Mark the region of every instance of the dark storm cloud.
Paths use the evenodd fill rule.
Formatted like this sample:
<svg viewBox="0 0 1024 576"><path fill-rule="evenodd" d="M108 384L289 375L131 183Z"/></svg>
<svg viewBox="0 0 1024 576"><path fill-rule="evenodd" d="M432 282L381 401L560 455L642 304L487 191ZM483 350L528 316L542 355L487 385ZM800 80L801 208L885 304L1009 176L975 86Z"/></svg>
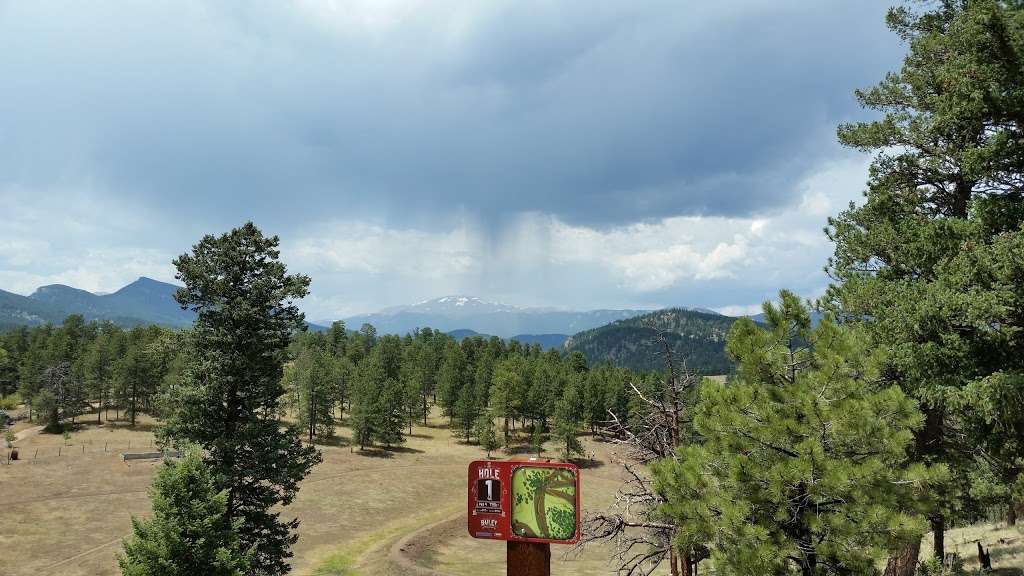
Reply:
<svg viewBox="0 0 1024 576"><path fill-rule="evenodd" d="M835 154L833 126L857 113L851 90L871 83L896 64L900 49L882 24L886 4L877 2L801 0L792 2L492 3L328 3L287 4L169 3L0 3L0 150L0 186L33 189L90 188L113 202L138 202L159 217L183 223L232 224L248 216L283 230L323 217L371 217L390 224L427 227L465 213L491 221L516 212L548 213L573 224L614 225L679 214L746 216L796 201L795 183L814 166Z"/></svg>

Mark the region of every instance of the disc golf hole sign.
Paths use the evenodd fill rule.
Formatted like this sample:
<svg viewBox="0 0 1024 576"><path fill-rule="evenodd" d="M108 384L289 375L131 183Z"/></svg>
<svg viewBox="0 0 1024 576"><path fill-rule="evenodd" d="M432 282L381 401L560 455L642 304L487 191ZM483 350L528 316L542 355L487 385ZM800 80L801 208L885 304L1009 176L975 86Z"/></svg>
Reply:
<svg viewBox="0 0 1024 576"><path fill-rule="evenodd" d="M531 542L572 544L578 540L580 532L580 493L578 468L573 464L532 461L474 461L469 466L468 532L475 538Z"/></svg>

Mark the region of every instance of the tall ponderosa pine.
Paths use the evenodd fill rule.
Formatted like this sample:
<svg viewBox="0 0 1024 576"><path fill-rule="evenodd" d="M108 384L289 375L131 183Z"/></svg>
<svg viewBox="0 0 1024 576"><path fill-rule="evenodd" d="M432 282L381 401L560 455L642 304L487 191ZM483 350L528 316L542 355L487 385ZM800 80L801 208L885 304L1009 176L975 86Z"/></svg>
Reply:
<svg viewBox="0 0 1024 576"><path fill-rule="evenodd" d="M273 575L286 573L298 519L282 522L280 508L294 500L299 482L321 458L316 448L301 444L298 430L281 421L282 367L292 333L304 329L304 319L293 301L306 295L309 277L289 274L279 258L278 237L265 237L251 222L220 237L209 235L174 262L184 286L175 296L180 304L198 313L192 335L194 355L173 403L174 408L161 431L161 438L192 441L202 447L220 489L227 490L227 520L242 519L239 531L242 548L256 550L249 574Z"/></svg>
<svg viewBox="0 0 1024 576"><path fill-rule="evenodd" d="M939 0L922 13L899 7L889 12L888 26L910 45L901 69L858 97L865 107L885 113L881 120L841 126L838 138L847 146L876 153L863 206L851 207L830 222L828 233L837 245L829 270L836 281L825 301L846 319L865 323L875 341L890 351L886 372L920 403L927 421L916 437L916 457L924 461L948 463L956 478L929 513L935 539L934 554L943 557L943 534L950 514L971 520L972 510L957 509L970 496L954 486L965 486L985 449L981 464L996 467L1007 485L1020 476L1024 426L1019 385L1024 367L1024 297L1022 293L1024 233L1024 5L1018 1L982 0ZM961 432L980 431L980 436L963 438ZM911 567L917 550L905 551Z"/></svg>
<svg viewBox="0 0 1024 576"><path fill-rule="evenodd" d="M925 522L899 510L909 486L928 481L930 471L919 465L907 468L907 451L922 417L914 402L898 388L879 381L878 356L869 352L867 337L824 320L812 331L808 311L793 293L783 292L780 306L765 305L767 331L746 318L735 322L728 335L727 351L738 363L738 373L727 385L706 379L694 412L694 428L704 442L679 448L679 457L660 460L653 467L655 490L667 500L658 509L677 526L675 545L683 552L704 544L711 549L717 574L800 574L804 576L878 573L877 563L892 547L921 536Z"/></svg>
<svg viewBox="0 0 1024 576"><path fill-rule="evenodd" d="M203 459L199 450L192 448L177 462L166 461L158 471L149 492L152 503L153 515L145 521L132 517L132 537L124 542L124 554L117 557L123 576L194 576L199 574L213 576L241 576L247 573L254 553L242 547L238 533L243 520L239 518L231 519L227 513L228 491L219 489L211 471Z"/></svg>
<svg viewBox="0 0 1024 576"><path fill-rule="evenodd" d="M299 425L304 429L310 442L315 439L331 438L334 434L334 411L339 375L337 364L329 350L311 348L302 351L294 362L289 371L291 383L295 388L295 406L298 416Z"/></svg>
<svg viewBox="0 0 1024 576"><path fill-rule="evenodd" d="M64 419L73 418L82 412L85 405L84 388L73 372L70 362L62 361L44 370L41 380L41 391L37 396L35 401L41 414L45 414L46 420L46 429L53 432L62 431Z"/></svg>
<svg viewBox="0 0 1024 576"><path fill-rule="evenodd" d="M525 362L521 356L511 356L501 361L494 368L489 394L493 415L502 419L502 437L505 447L510 446L510 422L518 412L521 404L526 395L524 375L525 371Z"/></svg>
<svg viewBox="0 0 1024 576"><path fill-rule="evenodd" d="M494 425L493 419L489 413L483 413L477 419L474 426L474 433L480 446L486 453L487 458L489 459L492 451L498 448L499 445Z"/></svg>
<svg viewBox="0 0 1024 576"><path fill-rule="evenodd" d="M578 432L584 421L583 402L578 390L578 384L584 381L580 374L574 374L565 388L561 398L557 401L554 412L554 427L552 436L562 448L562 458L567 459L583 454L583 448L577 437Z"/></svg>

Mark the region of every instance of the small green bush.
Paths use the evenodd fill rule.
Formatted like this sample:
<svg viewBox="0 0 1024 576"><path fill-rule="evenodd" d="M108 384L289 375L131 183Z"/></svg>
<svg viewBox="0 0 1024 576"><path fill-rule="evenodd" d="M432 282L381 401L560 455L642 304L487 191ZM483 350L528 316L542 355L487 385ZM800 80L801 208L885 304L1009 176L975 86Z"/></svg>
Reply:
<svg viewBox="0 0 1024 576"><path fill-rule="evenodd" d="M21 403L21 396L16 392L9 395L0 397L0 410L13 410L17 408Z"/></svg>
<svg viewBox="0 0 1024 576"><path fill-rule="evenodd" d="M963 566L963 561L958 555L954 561L953 566L949 567L944 567L942 562L936 558L930 558L922 562L917 573L920 576L964 576L966 573Z"/></svg>

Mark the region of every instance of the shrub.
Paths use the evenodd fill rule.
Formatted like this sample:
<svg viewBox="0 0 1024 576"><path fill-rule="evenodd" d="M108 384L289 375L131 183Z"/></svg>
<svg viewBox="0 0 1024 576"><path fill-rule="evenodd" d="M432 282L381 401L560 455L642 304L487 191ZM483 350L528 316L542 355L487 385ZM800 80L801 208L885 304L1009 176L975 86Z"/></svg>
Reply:
<svg viewBox="0 0 1024 576"><path fill-rule="evenodd" d="M9 395L0 397L0 410L13 410L17 408L21 403L21 396L16 392Z"/></svg>

